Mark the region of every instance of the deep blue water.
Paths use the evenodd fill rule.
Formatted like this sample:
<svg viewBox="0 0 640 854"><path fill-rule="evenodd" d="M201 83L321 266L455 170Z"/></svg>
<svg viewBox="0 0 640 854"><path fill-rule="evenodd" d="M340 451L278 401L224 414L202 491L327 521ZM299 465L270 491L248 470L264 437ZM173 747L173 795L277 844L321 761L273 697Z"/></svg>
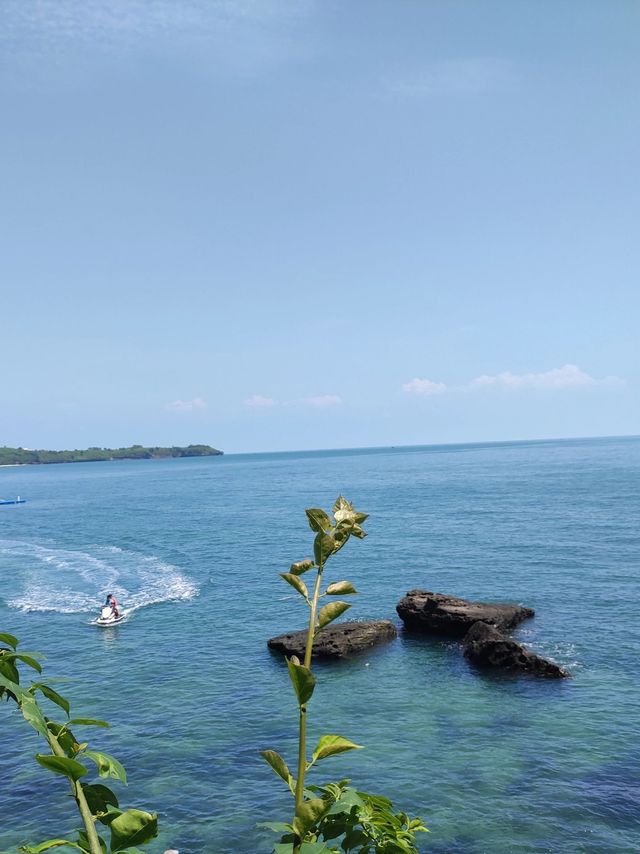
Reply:
<svg viewBox="0 0 640 854"><path fill-rule="evenodd" d="M351 579L359 590L350 617L395 619L396 601L413 586L484 600L523 602L537 610L517 634L527 645L571 669L573 680L549 681L481 674L468 667L455 644L405 636L354 661L318 668L319 683L310 707L311 741L324 732L342 733L367 749L327 760L315 782L349 776L361 788L390 795L399 807L422 816L431 830L423 849L436 854L506 854L639 852L640 846L639 569L640 442L639 438L236 456L201 459L0 468L0 496L27 496L27 505L0 508L0 629L20 636L24 648L46 652L46 677L72 699L75 714L109 719L114 729L86 731L93 743L122 759L130 775L120 803L159 811L162 833L149 852L175 847L183 854L269 854L269 835L254 828L258 820L289 820L290 795L258 757L258 749L274 747L295 763L296 709L282 662L265 647L267 637L304 625L305 606L277 574L310 553L312 537L303 512L305 506L329 506L340 491L369 513L367 540L349 543L327 566L329 579ZM31 758L42 746L10 706L1 705L0 852L61 835L77 825L64 782L40 768ZM111 590L132 612L116 629L101 630L89 625L95 606Z"/></svg>

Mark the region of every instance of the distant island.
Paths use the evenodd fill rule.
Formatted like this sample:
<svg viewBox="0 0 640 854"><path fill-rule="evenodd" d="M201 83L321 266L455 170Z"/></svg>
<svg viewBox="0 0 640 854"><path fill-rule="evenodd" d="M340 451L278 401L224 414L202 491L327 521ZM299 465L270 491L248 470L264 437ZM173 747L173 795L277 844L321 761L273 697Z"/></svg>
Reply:
<svg viewBox="0 0 640 854"><path fill-rule="evenodd" d="M55 451L47 450L35 450L20 448L0 447L0 465L46 464L119 460L128 459L152 459L207 456L223 455L223 452L208 445L189 445L185 447L146 447L139 445L134 445L130 447L114 449L94 447L83 450Z"/></svg>

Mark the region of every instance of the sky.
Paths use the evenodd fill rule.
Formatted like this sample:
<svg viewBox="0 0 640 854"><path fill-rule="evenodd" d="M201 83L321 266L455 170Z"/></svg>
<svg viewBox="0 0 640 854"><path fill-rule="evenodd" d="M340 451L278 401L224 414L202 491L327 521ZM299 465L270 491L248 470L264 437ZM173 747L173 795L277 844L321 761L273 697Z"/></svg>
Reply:
<svg viewBox="0 0 640 854"><path fill-rule="evenodd" d="M500 0L0 0L0 445L46 448L206 443L230 452L441 443L640 433L640 215L639 5L633 0Z"/></svg>

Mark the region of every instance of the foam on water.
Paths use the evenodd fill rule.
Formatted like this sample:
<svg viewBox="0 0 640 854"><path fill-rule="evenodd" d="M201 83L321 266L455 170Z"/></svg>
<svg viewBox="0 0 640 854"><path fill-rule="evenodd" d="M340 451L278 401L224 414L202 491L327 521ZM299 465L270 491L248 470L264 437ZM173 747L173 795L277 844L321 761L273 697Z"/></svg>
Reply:
<svg viewBox="0 0 640 854"><path fill-rule="evenodd" d="M128 613L153 604L193 598L198 592L197 586L177 567L153 555L142 554L115 546L92 545L83 549L70 549L55 545L3 539L0 543L0 569L6 566L10 571L10 587L2 590L7 606L25 612L79 613L93 611L108 592L114 593Z"/></svg>

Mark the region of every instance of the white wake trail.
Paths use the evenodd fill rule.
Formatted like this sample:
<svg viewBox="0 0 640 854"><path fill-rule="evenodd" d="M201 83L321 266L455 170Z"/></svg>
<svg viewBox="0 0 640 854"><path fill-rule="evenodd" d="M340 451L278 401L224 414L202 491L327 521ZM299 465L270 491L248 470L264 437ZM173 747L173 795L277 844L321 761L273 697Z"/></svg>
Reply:
<svg viewBox="0 0 640 854"><path fill-rule="evenodd" d="M144 554L111 545L93 545L79 549L72 549L54 544L44 544L0 539L0 593L9 607L28 612L82 613L96 610L108 593L113 593L129 613L148 606L165 602L190 599L197 595L198 587L182 570L157 556Z"/></svg>

